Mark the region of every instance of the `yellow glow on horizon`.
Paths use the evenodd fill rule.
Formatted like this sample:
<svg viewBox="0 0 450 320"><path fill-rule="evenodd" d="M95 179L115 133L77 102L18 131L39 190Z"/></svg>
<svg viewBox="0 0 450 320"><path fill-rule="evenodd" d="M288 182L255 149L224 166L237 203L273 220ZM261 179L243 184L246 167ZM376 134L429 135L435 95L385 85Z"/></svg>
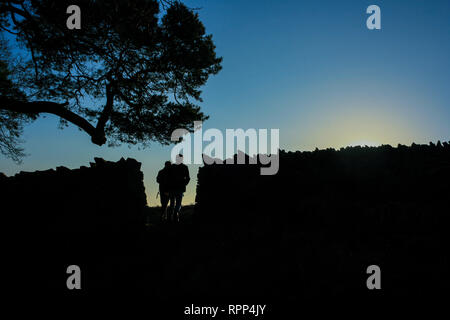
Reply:
<svg viewBox="0 0 450 320"><path fill-rule="evenodd" d="M342 147L359 145L378 146L384 144L396 145L400 142L404 142L410 139L408 132L401 124L396 124L390 119L385 120L372 118L370 119L364 118L352 117L348 119L340 119L321 128L312 134L312 141L317 147L322 148L332 147L338 149Z"/></svg>
<svg viewBox="0 0 450 320"><path fill-rule="evenodd" d="M380 146L381 144L376 142L365 140L360 140L349 144L348 146L352 146L350 147L357 146L364 146L373 147Z"/></svg>
<svg viewBox="0 0 450 320"><path fill-rule="evenodd" d="M400 143L405 144L413 143L414 137L420 136L420 130L416 122L412 119L411 114L405 116L405 110L401 110L393 107L389 104L379 104L382 106L366 105L361 107L356 102L349 104L335 105L322 111L313 122L315 125L310 127L308 131L307 142L309 149L339 148L343 147L360 145L377 146L388 144L395 146Z"/></svg>

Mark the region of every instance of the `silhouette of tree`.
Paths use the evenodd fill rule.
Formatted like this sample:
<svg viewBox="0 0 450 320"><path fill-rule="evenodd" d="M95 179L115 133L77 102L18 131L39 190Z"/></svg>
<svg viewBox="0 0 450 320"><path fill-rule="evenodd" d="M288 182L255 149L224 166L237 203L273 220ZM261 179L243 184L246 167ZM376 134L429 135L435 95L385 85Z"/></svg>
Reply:
<svg viewBox="0 0 450 320"><path fill-rule="evenodd" d="M177 128L192 129L193 121L208 119L194 102L202 102L200 87L206 83L209 76L220 71L222 58L216 56L212 35L205 34L205 29L196 12L177 1L138 0L134 1L115 0L109 1L76 1L81 10L81 29L68 30L65 22L69 16L66 12L67 7L73 3L67 0L17 0L3 2L0 6L0 28L25 49L27 55L14 68L14 82L8 78L8 60L2 59L1 80L23 93L19 96L4 94L0 94L0 107L2 118L2 130L9 130L13 137L17 139L22 127L12 130L7 128L8 119L36 119L39 114L50 113L60 117L62 126L72 122L88 134L94 144L103 145L107 140L111 146L122 143L147 145L151 140L169 145L171 132ZM2 153L15 150L2 145ZM17 141L9 138L8 143L14 146ZM20 156L20 150L16 149L15 155Z"/></svg>
<svg viewBox="0 0 450 320"><path fill-rule="evenodd" d="M23 148L19 147L21 134L22 134L24 125L28 122L34 119L33 115L22 114L0 109L0 152L4 155L19 163L24 155ZM11 72L8 67L8 63L10 54L7 49L5 41L0 38L0 99L9 99L17 101L25 101L25 94L16 87L11 79Z"/></svg>

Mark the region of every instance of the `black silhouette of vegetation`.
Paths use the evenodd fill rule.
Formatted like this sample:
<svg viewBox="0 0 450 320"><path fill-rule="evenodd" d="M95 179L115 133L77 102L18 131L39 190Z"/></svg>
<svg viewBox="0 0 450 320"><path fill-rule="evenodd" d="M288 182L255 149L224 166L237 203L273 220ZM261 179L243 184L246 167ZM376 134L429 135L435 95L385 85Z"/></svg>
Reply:
<svg viewBox="0 0 450 320"><path fill-rule="evenodd" d="M201 88L212 74L220 72L222 59L217 57L211 35L207 35L197 13L180 2L149 0L125 1L120 0L104 1L81 0L75 3L82 8L82 27L78 30L69 30L66 26L66 10L73 2L66 0L19 0L0 2L0 29L18 42L28 54L24 60L11 59L2 43L0 61L0 126L0 151L16 160L24 156L17 144L23 125L37 118L40 114L49 113L60 117L62 126L70 122L88 134L94 144L103 145L107 141L113 145L121 143L147 145L151 140L169 145L171 132L178 128L193 129L193 121L208 119L194 102L201 101Z"/></svg>
<svg viewBox="0 0 450 320"><path fill-rule="evenodd" d="M0 153L10 158L18 164L25 155L23 148L19 147L21 142L20 137L22 135L24 125L35 119L35 116L28 114L20 114L7 110L0 110ZM18 101L25 101L25 94L18 89L10 78L12 73L7 64L10 54L7 49L6 42L0 38L0 97L6 99L10 99Z"/></svg>

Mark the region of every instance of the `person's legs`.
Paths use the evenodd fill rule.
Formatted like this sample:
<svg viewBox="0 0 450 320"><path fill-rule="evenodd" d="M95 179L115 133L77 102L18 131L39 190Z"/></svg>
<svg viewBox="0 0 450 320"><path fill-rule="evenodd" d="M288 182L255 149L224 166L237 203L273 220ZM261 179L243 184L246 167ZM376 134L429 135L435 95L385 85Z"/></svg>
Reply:
<svg viewBox="0 0 450 320"><path fill-rule="evenodd" d="M174 216L174 220L178 222L179 222L179 213L181 208L183 193L177 193L175 196L175 201Z"/></svg>
<svg viewBox="0 0 450 320"><path fill-rule="evenodd" d="M169 209L167 213L167 219L169 222L173 220L175 203L175 198L176 198L174 193L170 192L169 196L170 202Z"/></svg>
<svg viewBox="0 0 450 320"><path fill-rule="evenodd" d="M160 192L161 208L161 220L168 219L167 210L167 208L169 200L169 194L165 192Z"/></svg>

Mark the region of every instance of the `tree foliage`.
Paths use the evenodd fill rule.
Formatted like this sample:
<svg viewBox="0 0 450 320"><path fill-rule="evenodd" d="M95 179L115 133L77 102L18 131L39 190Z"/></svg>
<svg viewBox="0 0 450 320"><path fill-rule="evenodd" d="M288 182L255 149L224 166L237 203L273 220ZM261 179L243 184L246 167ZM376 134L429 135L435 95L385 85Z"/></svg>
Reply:
<svg viewBox="0 0 450 320"><path fill-rule="evenodd" d="M23 128L26 123L34 119L33 115L29 115L0 109L0 153L12 159L16 162L20 163L23 156L25 155L22 148L19 145L21 141L20 137L23 131ZM10 58L9 50L7 50L6 43L3 39L0 39L0 99L13 99L17 101L25 101L26 98L24 93L20 91L11 79L11 72L8 65Z"/></svg>
<svg viewBox="0 0 450 320"><path fill-rule="evenodd" d="M197 13L180 2L159 2L155 0L117 0L105 1L83 0L78 1L58 0L17 0L0 3L0 27L7 33L13 34L16 40L28 54L15 69L16 87L22 94L18 96L7 95L2 91L0 98L0 111L33 119L42 112L56 114L65 122L71 122L90 135L93 143L102 145L107 141L111 144L123 143L147 145L151 141L169 144L172 130L179 128L192 129L193 121L208 119L196 103L201 102L201 88L212 74L217 74L221 68L221 58L217 57L211 35L207 35ZM74 3L81 8L81 29L68 30L66 8ZM2 60L2 77L7 79L8 61ZM20 134L20 130L14 132Z"/></svg>

